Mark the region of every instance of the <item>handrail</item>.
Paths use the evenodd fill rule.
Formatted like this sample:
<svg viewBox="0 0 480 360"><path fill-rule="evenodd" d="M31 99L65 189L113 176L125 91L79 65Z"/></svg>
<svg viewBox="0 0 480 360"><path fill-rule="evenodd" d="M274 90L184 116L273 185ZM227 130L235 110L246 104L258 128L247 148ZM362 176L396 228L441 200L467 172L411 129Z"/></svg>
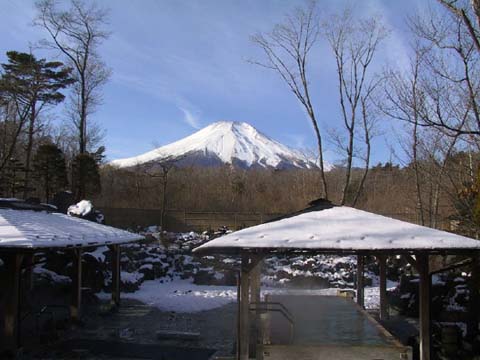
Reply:
<svg viewBox="0 0 480 360"><path fill-rule="evenodd" d="M280 312L287 320L290 324L294 325L294 321L293 316L289 310L281 303L277 302L252 302L254 303L250 303L250 311L260 310L261 311L273 311ZM281 308L279 309L271 309L267 307L269 306L278 306Z"/></svg>
<svg viewBox="0 0 480 360"><path fill-rule="evenodd" d="M293 316L289 310L281 303L277 302L271 302L265 301L267 302L256 302L250 303L249 311L254 311L259 310L263 312L277 312L281 314L286 319L289 324L290 332L290 343L292 343L294 335L295 324ZM278 306L278 308L272 308L269 306Z"/></svg>

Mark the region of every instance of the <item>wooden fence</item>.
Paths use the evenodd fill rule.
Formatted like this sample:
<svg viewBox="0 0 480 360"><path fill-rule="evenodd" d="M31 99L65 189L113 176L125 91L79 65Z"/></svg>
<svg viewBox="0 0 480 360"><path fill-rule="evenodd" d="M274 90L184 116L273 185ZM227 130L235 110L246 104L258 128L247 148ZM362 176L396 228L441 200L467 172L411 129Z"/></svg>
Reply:
<svg viewBox="0 0 480 360"><path fill-rule="evenodd" d="M216 230L223 226L227 227L231 230L236 230L260 224L283 215L279 213L256 213L234 212L209 212L178 210L166 210L165 227L168 231L183 232L192 231L201 232L207 230ZM148 226L161 224L161 209L109 208L101 208L104 214L107 224L115 227L135 229L140 228L144 228ZM412 213L391 213L382 215L413 223L419 224L420 221L417 215ZM440 219L437 223L437 228L444 230L453 230L451 221L447 219Z"/></svg>
<svg viewBox="0 0 480 360"><path fill-rule="evenodd" d="M192 231L201 232L207 230L216 230L223 226L227 227L231 230L236 230L260 224L266 221L273 219L283 214L267 213L221 212L206 212L179 210L167 210L165 220L165 228L169 231ZM143 228L152 225L159 225L161 222L161 210L157 209L106 208L101 208L105 216L106 224L117 227L134 229L137 228Z"/></svg>

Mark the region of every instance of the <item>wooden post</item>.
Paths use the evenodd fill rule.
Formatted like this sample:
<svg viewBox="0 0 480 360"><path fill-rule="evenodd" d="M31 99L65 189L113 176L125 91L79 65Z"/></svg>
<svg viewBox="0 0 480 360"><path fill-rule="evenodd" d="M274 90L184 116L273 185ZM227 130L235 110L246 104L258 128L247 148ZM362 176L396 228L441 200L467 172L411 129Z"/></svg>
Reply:
<svg viewBox="0 0 480 360"><path fill-rule="evenodd" d="M237 324L237 329L236 335L237 339L236 344L236 360L240 359L240 341L241 325L240 327L241 319L241 310L240 306L241 302L241 272L240 270L237 274L237 312L236 316Z"/></svg>
<svg viewBox="0 0 480 360"><path fill-rule="evenodd" d="M29 253L24 255L24 260L23 258L24 265L25 271L24 269L23 280L24 285L23 287L25 290L29 292L33 290L33 273L34 259L34 255L33 253Z"/></svg>
<svg viewBox="0 0 480 360"><path fill-rule="evenodd" d="M118 307L120 304L120 276L121 272L120 265L120 255L121 253L119 245L111 245L110 249L112 253L112 267L111 272L112 270L112 276L111 305Z"/></svg>
<svg viewBox="0 0 480 360"><path fill-rule="evenodd" d="M70 308L70 314L73 321L77 321L80 319L81 311L81 300L82 278L82 249L78 248L79 249L74 249L73 254L72 282L72 294Z"/></svg>
<svg viewBox="0 0 480 360"><path fill-rule="evenodd" d="M480 302L480 256L477 252L472 258L472 269L470 283L470 292L468 308L469 318L467 322L467 340L473 343L479 334L478 324L480 319L480 310L478 306Z"/></svg>
<svg viewBox="0 0 480 360"><path fill-rule="evenodd" d="M261 360L263 352L262 345L259 340L262 339L261 331L260 316L261 312L259 306L261 299L261 273L262 261L259 259L254 259L258 262L252 269L250 275L250 301L256 304L256 308L254 320L254 329L251 339L253 340L250 353L253 355L256 360Z"/></svg>
<svg viewBox="0 0 480 360"><path fill-rule="evenodd" d="M364 256L362 255L357 255L357 304L363 308L364 306Z"/></svg>
<svg viewBox="0 0 480 360"><path fill-rule="evenodd" d="M387 290L387 286L386 267L386 263L387 257L384 255L378 255L377 258L379 263L380 287L379 292L380 290L380 311L379 315L381 320L388 320L388 313Z"/></svg>
<svg viewBox="0 0 480 360"><path fill-rule="evenodd" d="M249 291L249 270L250 259L248 254L242 254L241 274L240 283L240 311L239 334L239 339L236 340L239 342L239 360L249 360Z"/></svg>
<svg viewBox="0 0 480 360"><path fill-rule="evenodd" d="M270 300L270 296L269 294L265 294L264 298L265 300L266 306L266 310L267 311L262 314L262 334L261 332L262 338L262 344L271 344L271 322L270 313L271 307L269 304ZM262 355L263 357L263 352Z"/></svg>
<svg viewBox="0 0 480 360"><path fill-rule="evenodd" d="M420 360L430 360L431 343L430 324L430 285L431 287L429 269L429 256L426 254L419 254L416 256L417 268L420 280L419 285L419 316L420 326L419 330L420 340Z"/></svg>
<svg viewBox="0 0 480 360"><path fill-rule="evenodd" d="M6 277L5 309L4 322L4 350L13 354L15 354L19 344L19 298L21 274L21 268L23 257L23 255L18 253L8 253L2 257L5 263Z"/></svg>

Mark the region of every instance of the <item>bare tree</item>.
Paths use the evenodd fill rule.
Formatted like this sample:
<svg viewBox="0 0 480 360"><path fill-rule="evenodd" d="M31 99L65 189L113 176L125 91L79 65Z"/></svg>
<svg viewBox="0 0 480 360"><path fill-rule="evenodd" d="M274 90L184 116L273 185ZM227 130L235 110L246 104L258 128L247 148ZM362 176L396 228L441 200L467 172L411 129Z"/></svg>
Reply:
<svg viewBox="0 0 480 360"><path fill-rule="evenodd" d="M42 41L42 45L52 49L59 50L65 57L69 66L74 69L73 75L76 81L70 100L70 109L69 114L78 132L78 151L83 154L88 151L88 117L102 101L101 90L110 77L110 70L101 59L97 51L102 42L108 38L109 34L105 29L108 13L94 4L88 5L80 0L71 0L71 7L67 10L63 10L55 0L42 0L37 3L38 16L34 23L44 28L48 33L51 39Z"/></svg>
<svg viewBox="0 0 480 360"><path fill-rule="evenodd" d="M450 14L442 15L432 11L427 17L416 16L410 20L410 25L417 42L419 42L425 53L421 64L421 81L426 103L425 110L436 109L420 114L418 125L424 127L433 127L447 135L454 137L466 135L472 135L476 137L480 134L480 105L479 101L480 77L478 66L480 59L480 54L460 19Z"/></svg>
<svg viewBox="0 0 480 360"><path fill-rule="evenodd" d="M250 61L253 63L274 71L280 76L303 106L311 121L313 126L317 142L323 196L328 197L328 188L326 180L324 167L322 138L314 107L311 100L308 69L311 51L317 42L320 34L319 18L315 2L311 2L307 8L296 8L293 14L286 17L284 22L276 25L270 33L259 33L251 37L252 42L262 50L265 56L265 61Z"/></svg>
<svg viewBox="0 0 480 360"><path fill-rule="evenodd" d="M162 191L161 214L161 224L162 230L164 230L165 224L165 219L167 207L168 194L167 189L168 191L169 176L172 170L174 169L178 162L184 158L168 157L157 162L153 162L146 165L145 170L145 174L152 178L159 179L161 185Z"/></svg>
<svg viewBox="0 0 480 360"><path fill-rule="evenodd" d="M410 60L410 68L405 72L389 70L385 76L386 81L384 89L385 93L384 101L380 106L381 110L388 116L394 119L403 121L412 125L408 131L411 137L410 141L404 150L407 155L410 159L410 166L412 166L415 178L416 202L421 225L425 224L422 194L421 176L419 168L418 154L419 140L419 126L421 114L427 114L425 96L424 92L421 88L421 66L426 50L422 48L418 43L414 47L414 53Z"/></svg>
<svg viewBox="0 0 480 360"><path fill-rule="evenodd" d="M480 52L480 0L470 0L470 2L463 0L436 0L446 8L456 17L461 21L468 32L478 52Z"/></svg>
<svg viewBox="0 0 480 360"><path fill-rule="evenodd" d="M410 67L406 69L387 72L385 78L385 96L380 107L383 113L392 118L404 122L407 126L408 139L403 141L404 151L409 160L408 166L413 172L415 188L416 208L420 224L438 227L438 222L441 194L447 195L453 203L460 201L459 195L463 181L450 164L463 134L440 127L427 125L427 121L431 123L439 119L443 120L460 118L462 122L466 121L466 114L470 111L457 100L458 95L455 91L457 85L449 77L441 76L439 72L434 75L430 72L436 61L431 55L431 48L417 39L413 46L410 61ZM465 124L459 123L460 129Z"/></svg>
<svg viewBox="0 0 480 360"><path fill-rule="evenodd" d="M445 183L445 175L449 169L447 168L454 154L458 149L459 138L448 136L431 128L427 128L423 133L422 139L419 143L419 151L424 161L424 165L421 170L424 181L430 188L428 200L428 226L435 228L439 226L438 222L441 194L446 194L452 197L453 192L448 189L452 187Z"/></svg>
<svg viewBox="0 0 480 360"><path fill-rule="evenodd" d="M371 142L374 136L378 134L376 133L377 123L377 111L371 98L373 92L377 87L379 82L376 78L368 87L367 93L360 98L361 108L361 126L363 134L363 140L365 144L364 157L363 155L364 169L357 189L352 202L352 206L356 206L357 203L364 189L365 182L369 173L371 153Z"/></svg>
<svg viewBox="0 0 480 360"><path fill-rule="evenodd" d="M374 18L364 19L356 19L348 8L339 16L331 16L324 26L324 32L335 58L338 82L339 99L344 129L347 135L337 134L335 140L339 147L346 153L346 164L345 181L340 204L345 204L350 189L353 161L355 156L357 129L362 123L358 124L359 116L364 122L368 117L366 104L375 87L371 81L369 71L380 44L387 35L387 31L380 21ZM368 134L366 133L365 142L369 152L371 146ZM360 187L354 197L354 202L358 199ZM368 130L368 126L364 126L364 130Z"/></svg>

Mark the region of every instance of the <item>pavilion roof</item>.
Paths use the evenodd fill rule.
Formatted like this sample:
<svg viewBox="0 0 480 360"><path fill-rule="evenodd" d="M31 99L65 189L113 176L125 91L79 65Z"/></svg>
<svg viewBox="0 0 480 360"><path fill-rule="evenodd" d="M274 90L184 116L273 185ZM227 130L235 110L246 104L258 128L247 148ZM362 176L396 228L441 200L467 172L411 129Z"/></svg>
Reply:
<svg viewBox="0 0 480 360"><path fill-rule="evenodd" d="M313 206L305 210L281 219L248 228L225 235L210 241L195 249L194 252L228 253L239 253L243 251L307 251L331 253L351 253L370 252L399 253L425 251L432 253L440 252L453 253L480 250L480 241L451 233L422 226L345 206L327 206L323 203L319 206Z"/></svg>
<svg viewBox="0 0 480 360"><path fill-rule="evenodd" d="M59 213L39 209L35 210L22 210L0 207L0 249L20 249L53 248L82 247L119 244L140 240L142 236L127 231L78 218Z"/></svg>

